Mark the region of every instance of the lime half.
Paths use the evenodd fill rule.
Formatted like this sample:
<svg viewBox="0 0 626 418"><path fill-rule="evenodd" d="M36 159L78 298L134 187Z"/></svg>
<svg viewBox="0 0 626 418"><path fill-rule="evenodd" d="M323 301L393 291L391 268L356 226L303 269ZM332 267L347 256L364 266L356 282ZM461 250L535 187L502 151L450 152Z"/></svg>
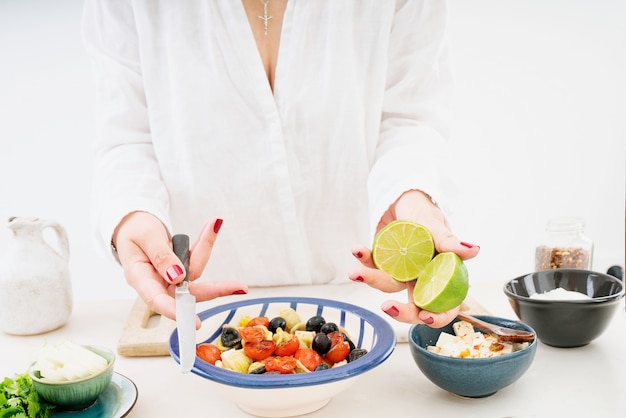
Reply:
<svg viewBox="0 0 626 418"><path fill-rule="evenodd" d="M468 272L466 266L457 254L450 252L443 252L434 257L427 265L417 281L414 290L413 296L415 305L422 309L432 312L444 312L459 306L464 300L467 295L469 288Z"/></svg>
<svg viewBox="0 0 626 418"><path fill-rule="evenodd" d="M422 272L427 264L432 259L435 250L433 238L429 230L421 224L405 220L397 220L388 224L376 234L372 248L372 258L375 265L378 269L388 274L398 281L405 282L416 279Z"/></svg>

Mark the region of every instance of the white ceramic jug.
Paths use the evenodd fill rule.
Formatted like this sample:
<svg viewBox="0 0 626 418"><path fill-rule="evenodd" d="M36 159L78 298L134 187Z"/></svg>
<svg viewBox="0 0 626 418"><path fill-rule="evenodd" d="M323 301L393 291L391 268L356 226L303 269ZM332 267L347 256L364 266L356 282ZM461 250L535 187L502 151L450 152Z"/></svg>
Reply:
<svg viewBox="0 0 626 418"><path fill-rule="evenodd" d="M73 299L68 263L69 257L69 244L66 232L61 225L53 221L29 217L13 217L8 219L8 227L13 233L13 243L0 261L0 328L6 333L18 335L30 335L43 333L58 328L66 323L72 311ZM48 228L55 232L58 250L50 245L44 237L44 231Z"/></svg>

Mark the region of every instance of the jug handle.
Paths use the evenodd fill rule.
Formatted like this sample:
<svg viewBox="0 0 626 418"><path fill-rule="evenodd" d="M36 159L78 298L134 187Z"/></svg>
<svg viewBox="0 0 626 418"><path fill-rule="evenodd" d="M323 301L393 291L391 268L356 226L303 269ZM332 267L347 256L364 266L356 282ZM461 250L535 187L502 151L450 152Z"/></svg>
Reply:
<svg viewBox="0 0 626 418"><path fill-rule="evenodd" d="M47 228L51 228L55 232L57 237L58 245L60 252L57 250L64 260L69 261L69 242L67 234L64 228L58 223L54 221L50 220L43 220L41 226L42 231Z"/></svg>

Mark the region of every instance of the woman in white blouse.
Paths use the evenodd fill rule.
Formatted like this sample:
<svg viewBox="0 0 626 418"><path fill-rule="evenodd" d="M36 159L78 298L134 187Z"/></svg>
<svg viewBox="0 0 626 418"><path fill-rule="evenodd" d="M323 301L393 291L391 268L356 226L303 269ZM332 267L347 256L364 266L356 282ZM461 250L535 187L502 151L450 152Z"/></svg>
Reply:
<svg viewBox="0 0 626 418"><path fill-rule="evenodd" d="M454 251L465 260L475 256L480 248L460 241L450 230L444 214L450 180L446 176L446 111L452 81L445 42L446 2L439 0L382 1L378 0L205 0L183 1L155 0L86 0L83 21L84 42L93 59L97 86L98 132L94 181L94 222L102 248L113 246L129 283L155 312L174 318L173 286L184 278L181 262L172 253L170 235L182 232L198 238L192 248L190 267L191 289L199 301L248 291L249 286L335 283L350 278L390 293L406 287L372 266L368 244L378 229L393 219L410 219L426 225L433 233L438 251ZM452 320L457 310L441 314L421 311L411 303L389 300L382 305L383 311L402 322L424 322L438 327ZM213 247L219 230L219 244Z"/></svg>

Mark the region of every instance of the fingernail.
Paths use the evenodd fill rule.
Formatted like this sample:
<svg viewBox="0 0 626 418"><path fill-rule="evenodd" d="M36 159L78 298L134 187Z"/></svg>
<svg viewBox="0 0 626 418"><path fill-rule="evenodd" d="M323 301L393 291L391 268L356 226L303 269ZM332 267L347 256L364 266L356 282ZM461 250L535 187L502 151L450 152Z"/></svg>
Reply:
<svg viewBox="0 0 626 418"><path fill-rule="evenodd" d="M171 265L166 271L167 276L170 282L172 282L172 281L183 273L183 271L181 267L177 265Z"/></svg>
<svg viewBox="0 0 626 418"><path fill-rule="evenodd" d="M223 220L221 219L217 219L214 224L213 230L215 231L213 232L217 234L219 231L223 222Z"/></svg>
<svg viewBox="0 0 626 418"><path fill-rule="evenodd" d="M434 323L434 319L433 317L429 317L427 318L422 320L425 324L430 325Z"/></svg>
<svg viewBox="0 0 626 418"><path fill-rule="evenodd" d="M351 277L349 278L353 281L360 282L364 282L364 281L363 277L359 276L353 278Z"/></svg>
<svg viewBox="0 0 626 418"><path fill-rule="evenodd" d="M385 310L384 310L386 314L387 314L392 317L397 317L399 314L399 310L394 306L392 306Z"/></svg>
<svg viewBox="0 0 626 418"><path fill-rule="evenodd" d="M245 290L243 289L239 289L232 292L232 295L235 295L245 294L249 293Z"/></svg>
<svg viewBox="0 0 626 418"><path fill-rule="evenodd" d="M352 254L358 259L361 259L363 256L362 252L358 251L358 252Z"/></svg>
<svg viewBox="0 0 626 418"><path fill-rule="evenodd" d="M476 246L475 245L470 243L464 242L460 242L460 244L468 248L472 248Z"/></svg>

